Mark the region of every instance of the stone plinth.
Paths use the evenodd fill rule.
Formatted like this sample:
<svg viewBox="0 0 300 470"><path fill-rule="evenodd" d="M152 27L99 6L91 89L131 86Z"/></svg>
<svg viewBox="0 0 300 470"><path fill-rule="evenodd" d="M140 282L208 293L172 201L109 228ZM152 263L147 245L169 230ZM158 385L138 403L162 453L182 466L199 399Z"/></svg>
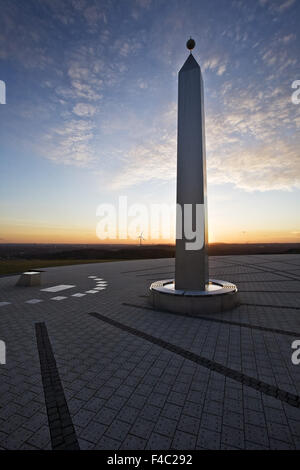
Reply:
<svg viewBox="0 0 300 470"><path fill-rule="evenodd" d="M175 285L174 280L169 280L158 281L151 284L150 289L150 302L155 309L178 313L194 314L198 315L216 313L232 309L238 305L239 301L237 293L237 287L233 284L225 281L210 279L204 291L186 290L181 290L175 289Z"/></svg>

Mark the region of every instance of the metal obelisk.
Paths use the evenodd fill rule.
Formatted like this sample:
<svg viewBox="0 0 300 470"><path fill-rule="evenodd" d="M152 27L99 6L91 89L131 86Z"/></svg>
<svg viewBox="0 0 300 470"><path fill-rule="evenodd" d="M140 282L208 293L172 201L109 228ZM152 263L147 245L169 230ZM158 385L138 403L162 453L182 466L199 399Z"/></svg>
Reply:
<svg viewBox="0 0 300 470"><path fill-rule="evenodd" d="M207 235L207 205L205 136L203 82L200 67L191 52L179 73L178 98L178 132L177 155L177 209L177 233L176 237L181 236L183 238L176 238L175 285L175 290L191 290L204 291L208 280ZM202 243L197 246L196 239L194 245L186 236L184 228L188 220L188 210L186 205L190 205L193 231L197 231ZM191 50L195 44L191 39L186 45ZM196 210L203 215L196 220Z"/></svg>
<svg viewBox="0 0 300 470"><path fill-rule="evenodd" d="M179 73L178 106L178 138L177 161L177 203L175 279L159 280L151 284L149 300L151 304L155 309L184 314L207 314L220 312L232 309L239 304L238 289L234 284L222 280L208 279L207 236L207 223L206 164L204 118L203 85L200 67L191 53ZM187 43L187 49L192 50L196 44L191 38Z"/></svg>

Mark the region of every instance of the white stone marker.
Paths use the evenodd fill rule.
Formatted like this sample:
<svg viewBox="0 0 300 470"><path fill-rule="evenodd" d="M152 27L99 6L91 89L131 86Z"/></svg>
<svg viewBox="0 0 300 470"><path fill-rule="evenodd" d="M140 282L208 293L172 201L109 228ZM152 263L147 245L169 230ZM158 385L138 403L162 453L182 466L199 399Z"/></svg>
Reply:
<svg viewBox="0 0 300 470"><path fill-rule="evenodd" d="M41 283L41 272L35 271L28 271L23 273L22 273L18 280L16 285L19 286L25 287L34 286L39 286Z"/></svg>

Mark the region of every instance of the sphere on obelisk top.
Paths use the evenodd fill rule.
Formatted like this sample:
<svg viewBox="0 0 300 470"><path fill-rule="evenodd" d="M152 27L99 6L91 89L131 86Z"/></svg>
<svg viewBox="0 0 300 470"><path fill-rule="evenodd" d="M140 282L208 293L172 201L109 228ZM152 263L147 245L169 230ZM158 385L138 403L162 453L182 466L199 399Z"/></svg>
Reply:
<svg viewBox="0 0 300 470"><path fill-rule="evenodd" d="M196 43L195 42L191 37L187 42L186 45L187 49L190 50L190 53L192 49L194 49Z"/></svg>

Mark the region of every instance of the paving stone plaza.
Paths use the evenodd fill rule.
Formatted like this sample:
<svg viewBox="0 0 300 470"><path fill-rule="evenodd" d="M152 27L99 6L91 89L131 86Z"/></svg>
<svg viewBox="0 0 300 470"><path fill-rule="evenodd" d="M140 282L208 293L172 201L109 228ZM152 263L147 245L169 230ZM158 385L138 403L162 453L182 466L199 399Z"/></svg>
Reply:
<svg viewBox="0 0 300 470"><path fill-rule="evenodd" d="M225 278L239 287L241 306L224 313L195 317L152 310L148 302L149 286L152 281L171 278L174 274L174 259L163 259L92 264L43 269L41 287L15 287L17 276L0 277L0 339L6 343L6 364L0 365L0 449L7 449L248 449L300 449L300 366L292 363L292 342L300 338L300 255L242 256L209 257L210 275L214 278Z"/></svg>

